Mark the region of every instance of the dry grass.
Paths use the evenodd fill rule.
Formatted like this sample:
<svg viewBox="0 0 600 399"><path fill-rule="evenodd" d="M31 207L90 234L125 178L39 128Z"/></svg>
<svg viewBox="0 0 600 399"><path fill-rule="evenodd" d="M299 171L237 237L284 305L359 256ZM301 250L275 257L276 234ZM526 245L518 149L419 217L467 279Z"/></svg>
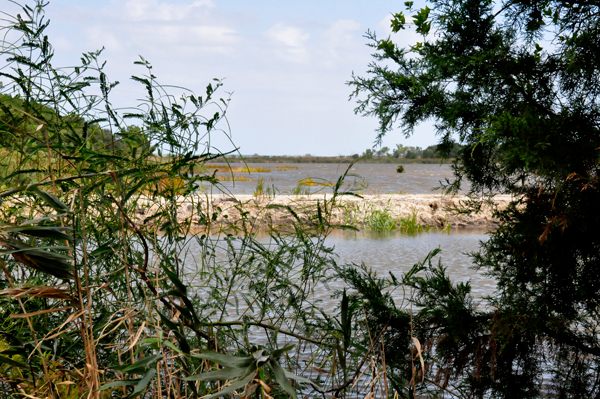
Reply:
<svg viewBox="0 0 600 399"><path fill-rule="evenodd" d="M335 184L329 181L324 181L326 180L320 181L315 181L311 178L310 177L303 179L298 182L298 186L318 186L331 187L335 185Z"/></svg>
<svg viewBox="0 0 600 399"><path fill-rule="evenodd" d="M278 171L283 171L296 170L300 167L294 166L290 166L285 165L281 166L275 166Z"/></svg>
<svg viewBox="0 0 600 399"><path fill-rule="evenodd" d="M243 175L233 175L229 174L227 175L216 175L216 178L220 181L256 181L256 179L250 178Z"/></svg>

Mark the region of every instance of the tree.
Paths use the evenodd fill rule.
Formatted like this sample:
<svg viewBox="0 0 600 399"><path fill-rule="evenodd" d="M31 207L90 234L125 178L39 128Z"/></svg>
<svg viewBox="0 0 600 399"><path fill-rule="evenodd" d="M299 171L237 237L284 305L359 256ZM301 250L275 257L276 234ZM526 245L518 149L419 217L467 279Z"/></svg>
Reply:
<svg viewBox="0 0 600 399"><path fill-rule="evenodd" d="M385 146L380 149L376 151L376 156L380 158L382 157L386 157L388 154L390 150L389 147Z"/></svg>
<svg viewBox="0 0 600 399"><path fill-rule="evenodd" d="M499 2L476 0L441 0L412 14L412 24L423 39L411 47L399 48L391 38L379 39L373 32L366 33L376 51L367 77L353 76L351 82L358 105L355 112L379 118L378 140L396 124L408 135L419 122L434 118L443 155L448 155L456 142L463 146L453 167L456 178L446 189L455 193L466 178L471 182L469 211L476 211L479 204L498 193L515 195L510 207L497 214L500 226L474 257L477 269L497 279L497 288L481 307L473 306L466 287L452 286L440 270L430 268L429 280L408 279L404 282L417 289L416 301L423 307L414 323L420 338L430 340L426 350L432 362L420 373L445 389L448 385L477 397L538 397L543 390L559 397L597 397L600 393L600 236L597 232L600 221L599 149L600 141L600 3L596 1L546 0L542 1L514 0ZM402 12L392 16L392 30L397 33L410 25ZM441 389L430 383L425 389ZM409 12L413 2L406 2Z"/></svg>

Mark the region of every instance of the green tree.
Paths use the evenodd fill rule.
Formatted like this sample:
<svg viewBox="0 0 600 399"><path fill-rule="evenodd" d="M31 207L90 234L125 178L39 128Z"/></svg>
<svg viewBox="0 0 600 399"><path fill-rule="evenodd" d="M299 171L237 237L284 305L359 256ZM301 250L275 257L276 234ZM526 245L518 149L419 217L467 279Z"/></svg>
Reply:
<svg viewBox="0 0 600 399"><path fill-rule="evenodd" d="M498 280L497 288L481 307L473 307L467 287L453 286L438 269L430 269L429 279L409 279L404 282L417 289L416 301L423 307L414 323L419 339L428 341L429 362L424 371L425 389L452 388L471 397L538 397L543 390L557 397L599 397L600 389L600 236L597 232L600 221L599 151L600 147L600 5L599 1L517 0L498 2L478 0L432 0L432 9L411 10L412 2L405 3L413 13L411 29L422 35L420 42L402 49L389 38L379 39L372 31L366 34L376 52L367 77L353 76L351 82L358 105L355 112L379 118L378 140L397 124L408 135L418 123L435 119L442 155L448 155L456 143L463 145L454 164L455 181L445 188L456 192L466 178L471 182L469 210L476 211L479 204L498 193L515 195L510 207L498 214L500 225L474 258L478 269ZM410 26L402 12L392 18L392 30L397 33ZM380 309L372 312L374 320L381 315L399 318ZM411 379L408 370L399 382Z"/></svg>

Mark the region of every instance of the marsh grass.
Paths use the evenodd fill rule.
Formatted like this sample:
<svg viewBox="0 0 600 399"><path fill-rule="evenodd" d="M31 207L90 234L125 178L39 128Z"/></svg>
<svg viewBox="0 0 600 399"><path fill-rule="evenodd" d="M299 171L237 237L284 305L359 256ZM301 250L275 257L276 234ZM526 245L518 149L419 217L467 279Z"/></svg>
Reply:
<svg viewBox="0 0 600 399"><path fill-rule="evenodd" d="M240 175L215 175L216 179L220 181L257 181L257 179L246 177L248 176Z"/></svg>
<svg viewBox="0 0 600 399"><path fill-rule="evenodd" d="M297 184L297 186L292 189L291 192L292 195L303 196L307 196L311 194L311 192L310 187L306 186L302 184Z"/></svg>
<svg viewBox="0 0 600 399"><path fill-rule="evenodd" d="M370 230L378 232L389 232L395 230L397 226L398 222L390 215L388 207L383 209L372 210L368 214L365 219L365 223Z"/></svg>
<svg viewBox="0 0 600 399"><path fill-rule="evenodd" d="M415 234L423 232L430 232L430 226L424 226L419 222L418 217L418 211L414 208L413 208L410 216L406 217L402 217L398 218L397 223L397 228L402 231L408 234Z"/></svg>
<svg viewBox="0 0 600 399"><path fill-rule="evenodd" d="M297 166L281 165L276 165L275 168L279 171L285 171L296 170L300 167Z"/></svg>
<svg viewBox="0 0 600 399"><path fill-rule="evenodd" d="M257 228L276 205L264 206L259 217L250 217L243 204L210 197L222 188L212 173L195 173L215 158L209 137L222 131L229 99L219 97L221 81L212 81L200 94L172 93L158 83L151 64L141 57L136 63L144 72L133 77L147 96L140 107L124 115L111 107L111 90L117 85L106 76L100 52L85 53L76 69L53 67L53 49L45 35L44 3L40 1L33 6L24 6L20 17L5 16L0 54L9 63L4 69L1 103L0 150L5 167L0 168L0 247L0 398L11 398L199 398L217 394L269 398L298 396L381 397L396 389L385 378L385 364L381 360L385 329L373 329L361 303L352 296L339 291L338 306L326 309L316 293L330 282L340 281L341 270L326 239L333 229L354 227L334 223L332 215L340 200L345 174L329 187L333 194L306 208L301 218L292 208L278 206L290 214L286 231L270 230L262 238ZM252 354L267 354L268 368L251 359L242 380L220 367L217 358L245 363ZM239 221L229 223L226 230L217 223L227 205L240 213ZM270 196L276 193L259 178L255 195ZM184 202L190 217L182 221L177 218ZM222 383L210 377L227 372ZM374 381L365 393L364 380ZM6 37L19 37L16 43L7 42ZM141 209L153 208L151 216Z"/></svg>
<svg viewBox="0 0 600 399"><path fill-rule="evenodd" d="M324 179L317 179L316 182L313 178L309 177L303 179L298 182L298 186L313 186L332 187L336 184L332 182Z"/></svg>

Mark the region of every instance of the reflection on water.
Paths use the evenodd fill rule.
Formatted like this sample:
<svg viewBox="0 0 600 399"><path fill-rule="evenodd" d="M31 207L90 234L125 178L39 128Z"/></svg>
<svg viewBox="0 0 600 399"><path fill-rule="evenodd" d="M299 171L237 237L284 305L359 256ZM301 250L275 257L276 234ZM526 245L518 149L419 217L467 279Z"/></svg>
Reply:
<svg viewBox="0 0 600 399"><path fill-rule="evenodd" d="M359 176L348 176L345 181L347 185L356 189L362 188L364 193L393 193L426 194L431 193L433 188L440 186L440 182L448 179L452 181L453 177L450 164L405 164L405 173L396 173L396 164L355 164L349 172ZM266 187L273 188L282 193L289 192L296 187L299 181L311 177L316 181L324 179L320 182L328 181L335 182L346 170L349 164L269 164L249 163L248 167L271 169L269 173L234 174L254 179L263 178ZM256 189L257 181L222 181L223 187L233 194L251 194ZM298 169L280 171L275 166L291 166ZM244 164L231 164L232 167L242 167ZM313 190L319 188L313 186Z"/></svg>
<svg viewBox="0 0 600 399"><path fill-rule="evenodd" d="M470 281L474 298L481 298L491 294L495 288L495 281L470 268L473 264L469 253L478 251L481 242L489 239L485 229L452 229L450 233L434 232L412 235L408 235L397 232L387 233L334 231L325 241L326 246L334 248L334 252L338 265L363 263L381 276L389 277L390 272L399 278L404 273L408 272L414 264L422 261L433 249L440 248L441 252L432 260L436 265L439 260L447 270L448 275L454 283ZM331 294L346 287L344 282L337 280L316 287L314 295L319 300L326 311L333 311L339 303L339 299L332 299ZM195 265L200 264L200 248L193 240L188 249L187 267L189 274L194 274ZM223 248L215 252L220 262L228 262L227 250ZM258 239L266 248L274 244L267 234ZM397 290L393 295L399 306L405 294ZM239 241L233 239L232 246L239 249Z"/></svg>
<svg viewBox="0 0 600 399"><path fill-rule="evenodd" d="M398 277L403 273L408 272L414 264L423 260L430 251L440 247L441 251L434 259L435 264L439 259L447 269L447 273L454 282L462 282L471 281L473 295L478 298L491 294L495 287L495 281L470 268L473 264L467 253L478 251L481 241L487 241L488 237L485 229L453 229L450 234L434 232L410 236L397 233L356 233L338 232L330 236L326 242L335 247L335 252L339 257L339 263L358 263L363 262L382 276L387 275L391 272Z"/></svg>

